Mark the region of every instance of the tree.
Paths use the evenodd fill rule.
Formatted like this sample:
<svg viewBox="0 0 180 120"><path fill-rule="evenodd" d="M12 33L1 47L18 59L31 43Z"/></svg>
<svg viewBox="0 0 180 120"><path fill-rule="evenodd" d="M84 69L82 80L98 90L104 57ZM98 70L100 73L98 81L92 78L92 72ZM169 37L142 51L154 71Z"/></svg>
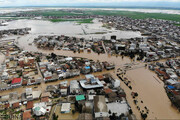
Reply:
<svg viewBox="0 0 180 120"><path fill-rule="evenodd" d="M145 114L141 113L141 116L143 120L145 120L147 118L147 114Z"/></svg>
<svg viewBox="0 0 180 120"><path fill-rule="evenodd" d="M51 53L51 56L54 60L57 56L57 55L53 53Z"/></svg>
<svg viewBox="0 0 180 120"><path fill-rule="evenodd" d="M36 58L37 63L38 62L40 62L40 57L38 55Z"/></svg>
<svg viewBox="0 0 180 120"><path fill-rule="evenodd" d="M119 117L120 119L125 116L123 112Z"/></svg>
<svg viewBox="0 0 180 120"><path fill-rule="evenodd" d="M109 114L111 114L111 110L109 110Z"/></svg>
<svg viewBox="0 0 180 120"><path fill-rule="evenodd" d="M72 114L74 115L76 111L74 110L72 110Z"/></svg>
<svg viewBox="0 0 180 120"><path fill-rule="evenodd" d="M108 117L111 119L109 120L118 120L115 118L117 118L115 113L113 113L112 116Z"/></svg>
<svg viewBox="0 0 180 120"><path fill-rule="evenodd" d="M53 120L58 120L58 114L57 116L54 112L53 114Z"/></svg>
<svg viewBox="0 0 180 120"><path fill-rule="evenodd" d="M132 109L129 109L129 114L133 114L133 113Z"/></svg>
<svg viewBox="0 0 180 120"><path fill-rule="evenodd" d="M82 113L82 109L83 105L81 104L79 104L79 112Z"/></svg>

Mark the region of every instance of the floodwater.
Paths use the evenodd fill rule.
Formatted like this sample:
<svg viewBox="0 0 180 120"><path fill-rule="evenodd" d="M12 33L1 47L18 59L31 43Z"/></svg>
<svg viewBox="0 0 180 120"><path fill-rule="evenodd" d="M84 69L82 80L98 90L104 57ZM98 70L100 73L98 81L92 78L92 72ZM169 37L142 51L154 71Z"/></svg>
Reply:
<svg viewBox="0 0 180 120"><path fill-rule="evenodd" d="M149 110L148 119L178 119L180 118L180 114L179 113L176 109L171 106L171 103L167 96L163 87L163 81L162 83L156 75L156 74L150 71L144 67L144 63L143 63L136 61L135 62L140 68L134 69L127 71L126 76L131 82L132 83L132 87L134 92L138 92L139 96L138 99L144 101L143 105L138 105L142 107L142 108L146 106ZM59 55L62 55L76 57L82 57L94 60L95 61L99 60L102 61L106 61L114 63L116 65L116 69L118 68L122 68L124 64L130 63L134 62L131 60L127 57L121 58L123 57L118 57L105 54L98 54L93 52L89 53L85 52L79 53L73 53L72 51L54 50L54 51L38 49L35 46L31 45L33 46L26 47L23 49L30 51L36 51L48 54L49 53L53 52ZM130 94L131 94L132 91L122 82L121 81L121 86L125 91L127 95L127 99L133 111L139 120L141 118L139 112L136 107ZM115 79L116 78L117 78L115 69L111 71L107 71L102 73L98 73L96 74L111 73ZM23 40L19 39L19 43L21 47L24 42ZM72 80L80 78L79 77L71 79L67 81ZM54 83L50 83L48 84L53 84L57 83L58 85L59 81ZM154 76L155 77L157 78L155 80Z"/></svg>
<svg viewBox="0 0 180 120"><path fill-rule="evenodd" d="M130 94L133 91L138 92L139 96L138 97L138 101L143 101L142 105L139 103L140 109L146 106L149 110L148 119L180 119L180 114L176 109L171 106L171 103L167 96L163 87L163 82L157 78L156 74L150 71L144 67L144 63L136 61L134 63L140 66L135 69L129 70L126 72L126 76L131 82L133 90L131 90L121 81L121 86L127 94L127 99L134 112L138 119L141 119L140 114L136 107ZM97 30L101 29L101 24L97 22L95 26L86 24L82 25L77 25L74 23L67 22L63 23L52 23L47 21L21 20L10 22L6 29L11 28L16 28L20 26L25 27L32 27L31 34L17 37L12 36L8 38L15 38L18 43L19 47L23 48L24 50L31 51L36 51L48 54L53 52L58 55L62 55L76 57L82 57L94 60L95 61L99 60L100 61L106 61L114 63L116 65L116 69L118 68L123 68L124 64L133 62L129 58L125 57L122 59L122 57L118 57L106 54L98 54L93 52L89 53L85 51L81 53L73 53L72 51L54 50L55 51L49 50L45 50L39 49L34 45L27 45L33 42L33 39L39 35L46 34L50 35L51 33L60 35L62 34L76 36L88 36L83 34L82 26L86 29L87 33L94 32ZM129 37L136 37L141 35L137 32L131 32L111 30L112 31L116 31L120 37L124 36ZM56 82L48 83L42 83L38 88L41 88L43 92L47 85L52 85L59 84L60 80ZM16 91L20 93L26 89L24 88L18 88L13 90L5 91L1 92L1 96L10 92ZM111 73L115 79L117 78L116 74L116 70L110 71L105 71L101 73L95 73L95 75L106 73ZM76 79L80 79L85 76L80 76L75 78L69 79L67 80L70 81ZM102 31L110 31L104 28L103 27ZM102 37L104 35L97 35L98 37ZM93 34L89 34L89 36L94 36ZM114 34L114 32L108 34ZM44 24L47 23L47 27L46 24ZM33 86L28 86L31 87Z"/></svg>
<svg viewBox="0 0 180 120"><path fill-rule="evenodd" d="M87 39L98 38L102 38L103 35L104 37L105 35L106 39L110 39L111 34L112 35L116 35L117 37L117 39L124 38L128 38L141 37L141 33L140 32L126 31L122 31L113 29L109 29L102 27L103 24L96 19L93 20L94 23L92 24L78 24L75 22L61 22L53 23L49 21L37 20L19 20L8 22L8 26L2 26L1 25L0 30L11 29L22 28L29 27L32 29L30 33L31 34L30 37L33 33L33 35L61 35L74 36L83 37ZM106 34L97 34L97 32L102 32Z"/></svg>

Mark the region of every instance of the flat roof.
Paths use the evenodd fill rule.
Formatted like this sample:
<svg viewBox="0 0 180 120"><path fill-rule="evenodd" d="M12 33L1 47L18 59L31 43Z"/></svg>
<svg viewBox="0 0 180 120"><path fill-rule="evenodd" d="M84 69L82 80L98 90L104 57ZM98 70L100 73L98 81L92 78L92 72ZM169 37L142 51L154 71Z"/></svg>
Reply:
<svg viewBox="0 0 180 120"><path fill-rule="evenodd" d="M83 95L77 95L76 97L76 101L78 101L85 100L85 96Z"/></svg>
<svg viewBox="0 0 180 120"><path fill-rule="evenodd" d="M94 112L108 112L108 110L105 100L105 96L94 96Z"/></svg>
<svg viewBox="0 0 180 120"><path fill-rule="evenodd" d="M87 80L81 80L80 83L81 87L85 89L89 89L100 88L104 87L102 83L101 84L101 80L100 82L97 78L96 80L97 84L84 84L87 83Z"/></svg>
<svg viewBox="0 0 180 120"><path fill-rule="evenodd" d="M70 110L71 103L62 103L61 110L61 112L69 112Z"/></svg>

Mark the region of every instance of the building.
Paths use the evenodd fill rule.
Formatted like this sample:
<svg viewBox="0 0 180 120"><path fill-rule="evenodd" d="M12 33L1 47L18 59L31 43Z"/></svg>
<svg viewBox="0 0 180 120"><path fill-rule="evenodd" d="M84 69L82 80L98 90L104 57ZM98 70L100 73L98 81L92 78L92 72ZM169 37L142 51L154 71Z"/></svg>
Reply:
<svg viewBox="0 0 180 120"><path fill-rule="evenodd" d="M61 109L61 113L69 113L71 109L71 103L62 103Z"/></svg>
<svg viewBox="0 0 180 120"><path fill-rule="evenodd" d="M116 79L112 81L113 87L116 88L120 87L120 80Z"/></svg>
<svg viewBox="0 0 180 120"><path fill-rule="evenodd" d="M32 100L33 100L32 89L33 88L26 88L26 97L27 101Z"/></svg>
<svg viewBox="0 0 180 120"><path fill-rule="evenodd" d="M81 115L80 113L78 120L93 120L93 118L92 114L86 113L82 113Z"/></svg>
<svg viewBox="0 0 180 120"><path fill-rule="evenodd" d="M76 101L78 101L85 100L85 96L83 95L76 95Z"/></svg>
<svg viewBox="0 0 180 120"><path fill-rule="evenodd" d="M80 92L80 87L78 82L76 81L78 80L74 80L70 82L70 93L73 94L79 94Z"/></svg>
<svg viewBox="0 0 180 120"><path fill-rule="evenodd" d="M33 107L33 103L34 105L33 101L29 101L28 100L26 109L29 110L27 109L32 109Z"/></svg>
<svg viewBox="0 0 180 120"><path fill-rule="evenodd" d="M89 89L102 88L103 87L103 83L102 85L101 81L99 81L99 79L94 77L94 75L88 74L90 75L86 75L86 79L88 80L82 80L81 79L80 84L83 89Z"/></svg>
<svg viewBox="0 0 180 120"><path fill-rule="evenodd" d="M31 111L29 110L30 111L25 111L23 114L23 120L30 120L31 118Z"/></svg>
<svg viewBox="0 0 180 120"><path fill-rule="evenodd" d="M11 86L15 88L20 87L21 87L22 83L22 78L14 78L11 83Z"/></svg>
<svg viewBox="0 0 180 120"><path fill-rule="evenodd" d="M121 101L121 103L117 102L109 103L107 104L108 110L109 111L110 109L111 113L118 113L115 115L120 116L122 114L123 114L127 115L129 111L129 108L126 102L127 101Z"/></svg>
<svg viewBox="0 0 180 120"><path fill-rule="evenodd" d="M47 106L45 102L40 102L42 103L35 103L33 109L33 111L34 115L39 116L45 115L47 111Z"/></svg>
<svg viewBox="0 0 180 120"><path fill-rule="evenodd" d="M95 118L108 117L108 110L105 100L105 96L94 96L94 110Z"/></svg>

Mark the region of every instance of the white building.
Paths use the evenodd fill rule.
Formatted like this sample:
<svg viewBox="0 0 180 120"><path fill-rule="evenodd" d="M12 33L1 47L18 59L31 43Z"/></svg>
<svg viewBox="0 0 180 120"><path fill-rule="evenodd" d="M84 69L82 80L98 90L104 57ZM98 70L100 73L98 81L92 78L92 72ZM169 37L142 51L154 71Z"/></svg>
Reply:
<svg viewBox="0 0 180 120"><path fill-rule="evenodd" d="M46 113L50 111L50 108L48 108L45 102L40 102L42 103L35 103L33 109L33 113L37 116L45 115Z"/></svg>
<svg viewBox="0 0 180 120"><path fill-rule="evenodd" d="M29 102L29 100L33 100L32 89L33 88L26 88L26 98Z"/></svg>
<svg viewBox="0 0 180 120"><path fill-rule="evenodd" d="M61 109L61 113L69 113L71 109L71 103L62 103Z"/></svg>
<svg viewBox="0 0 180 120"><path fill-rule="evenodd" d="M76 81L78 80L74 80L70 82L70 93L78 94L80 90L80 87L78 82Z"/></svg>
<svg viewBox="0 0 180 120"><path fill-rule="evenodd" d="M120 86L120 80L116 79L115 79L112 83L114 87L115 88L121 87Z"/></svg>

